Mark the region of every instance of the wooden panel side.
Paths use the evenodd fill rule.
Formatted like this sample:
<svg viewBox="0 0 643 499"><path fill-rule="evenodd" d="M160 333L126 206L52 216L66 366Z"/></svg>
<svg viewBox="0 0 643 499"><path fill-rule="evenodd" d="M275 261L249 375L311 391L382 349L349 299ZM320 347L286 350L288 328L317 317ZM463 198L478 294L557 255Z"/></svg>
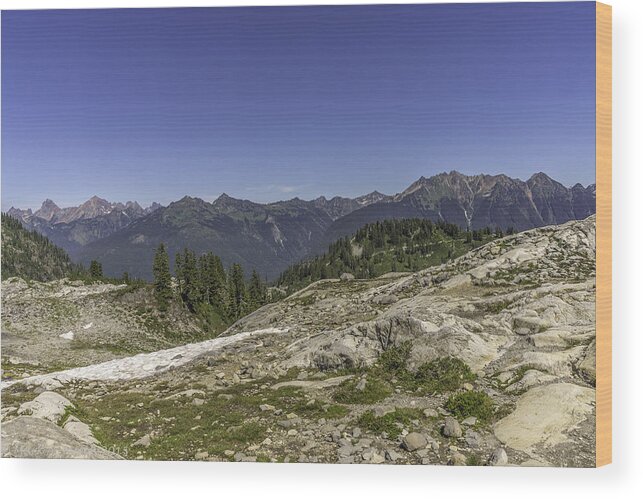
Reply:
<svg viewBox="0 0 643 499"><path fill-rule="evenodd" d="M596 239L597 249L596 322L596 465L601 466L612 462L612 458L612 268L612 98L612 17L611 6L596 2L596 198L597 218Z"/></svg>

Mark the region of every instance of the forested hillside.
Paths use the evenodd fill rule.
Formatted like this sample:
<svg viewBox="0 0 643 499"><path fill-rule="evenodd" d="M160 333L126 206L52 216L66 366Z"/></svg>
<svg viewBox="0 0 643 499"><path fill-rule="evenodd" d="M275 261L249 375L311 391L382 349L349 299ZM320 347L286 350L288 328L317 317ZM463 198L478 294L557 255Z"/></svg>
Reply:
<svg viewBox="0 0 643 499"><path fill-rule="evenodd" d="M2 251L1 262L2 279L16 276L41 281L49 281L65 277L78 276L82 274L82 267L72 263L66 252L61 248L55 245L46 237L35 232L24 229L20 221L3 213L1 217L1 247Z"/></svg>
<svg viewBox="0 0 643 499"><path fill-rule="evenodd" d="M391 272L416 271L434 265L443 263L491 240L504 235L501 230L492 231L488 228L472 231L466 231L453 224L422 219L402 219L379 222L366 225L350 237L343 238L330 245L326 253L318 257L295 264L281 274L277 282L277 286L286 287L289 293L302 288L319 279L337 278L343 273L350 273L359 278L372 278Z"/></svg>

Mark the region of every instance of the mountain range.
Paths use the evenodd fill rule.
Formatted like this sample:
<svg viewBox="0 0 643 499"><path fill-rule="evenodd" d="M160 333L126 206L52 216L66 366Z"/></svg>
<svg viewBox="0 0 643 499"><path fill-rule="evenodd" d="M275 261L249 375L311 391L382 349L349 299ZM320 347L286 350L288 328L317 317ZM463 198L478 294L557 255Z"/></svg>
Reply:
<svg viewBox="0 0 643 499"><path fill-rule="evenodd" d="M291 264L322 252L335 240L352 234L366 224L386 219L419 218L448 222L473 230L485 227L521 230L585 218L595 213L595 185L566 187L543 173L537 173L526 181L502 175L466 175L453 171L426 178L421 177L402 192L391 196L376 192L355 198L335 197L328 199L323 196L308 202L298 198L266 204L237 199L223 194L211 203L198 198L185 197L164 207L155 203L144 210L137 202L113 203L94 197L77 207L60 209L52 200L46 200L40 209L34 212L12 208L8 213L20 219L26 227L37 230L68 251L75 261L86 263L94 259L100 260L107 275L118 276L127 271L131 276L150 278L152 255L159 243L164 241L171 255L187 247L198 253L212 251L220 256L227 266L236 261L248 269L254 268L268 279L273 279Z"/></svg>
<svg viewBox="0 0 643 499"><path fill-rule="evenodd" d="M21 221L26 228L35 230L48 237L51 241L65 249L73 257L77 256L82 247L92 242L108 236L129 225L132 221L145 216L162 207L159 203L155 203L144 209L135 201L129 201L125 203L113 203L94 196L81 205L72 207L60 208L52 199L46 199L38 210L10 208L7 213Z"/></svg>

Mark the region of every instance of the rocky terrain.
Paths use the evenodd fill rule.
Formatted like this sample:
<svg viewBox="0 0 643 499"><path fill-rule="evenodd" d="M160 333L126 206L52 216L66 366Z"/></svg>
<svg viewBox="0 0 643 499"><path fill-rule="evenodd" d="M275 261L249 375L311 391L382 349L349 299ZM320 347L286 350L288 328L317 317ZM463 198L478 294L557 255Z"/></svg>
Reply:
<svg viewBox="0 0 643 499"><path fill-rule="evenodd" d="M14 278L2 280L2 380L20 378L129 356L141 352L149 352L205 338L203 330L191 314L177 307L169 314L158 314L153 296L148 289L133 286L99 283L91 284L65 279L44 283Z"/></svg>
<svg viewBox="0 0 643 499"><path fill-rule="evenodd" d="M411 274L389 274L373 280L358 280L347 274L340 279L319 281L279 302L265 306L233 325L222 337L173 350L142 354L101 366L90 365L100 360L94 345L87 356L73 357L76 351L62 346L60 360L71 354L77 369L16 372L2 390L2 453L6 456L306 462L548 466L593 466L595 421L595 222L593 218L534 229L491 242L445 264ZM66 314L59 328L40 326L45 304L36 309L29 290L43 285L13 281L3 285L3 369L7 353L41 363L48 355L30 335L46 335L51 346L67 340L59 337L73 320L74 339L100 323L90 311L101 312L101 293L119 293L116 289L86 294L92 287L74 287L73 283L55 283L47 297L61 292L80 294L74 314ZM111 338L107 325L103 333L85 339L90 345ZM47 447L42 440L61 443ZM147 338L141 331L133 337Z"/></svg>

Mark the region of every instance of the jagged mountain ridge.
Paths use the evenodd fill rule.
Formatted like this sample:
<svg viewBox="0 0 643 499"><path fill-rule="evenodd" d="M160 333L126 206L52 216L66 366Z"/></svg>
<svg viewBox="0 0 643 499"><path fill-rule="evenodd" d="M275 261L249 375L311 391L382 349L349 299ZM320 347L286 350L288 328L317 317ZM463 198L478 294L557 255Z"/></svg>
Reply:
<svg viewBox="0 0 643 499"><path fill-rule="evenodd" d="M595 186L584 187L578 184L569 189L541 172L524 181L503 175L464 175L454 171L419 179L394 197L375 192L355 198L320 197L308 202L298 198L266 204L237 199L224 194L211 203L195 198L186 197L166 207L141 215L137 204L115 206L108 214L105 200L94 198L74 209L61 209L48 200L38 212L22 217L30 228L34 228L67 250L76 260L86 263L93 259L101 260L108 275L120 275L124 270L135 276L150 278L149 264L154 247L162 241L167 244L171 252L187 247L195 251L213 251L222 257L226 265L236 262L257 270L270 280L290 265L302 259L324 252L330 243L354 233L366 224L388 219L421 218L452 223L464 228L477 229L484 227L521 230L585 218L595 212Z"/></svg>
<svg viewBox="0 0 643 499"><path fill-rule="evenodd" d="M74 258L83 246L91 242L108 236L129 225L132 221L145 216L162 207L159 203L152 203L148 208L142 208L137 201L130 201L113 203L94 195L85 202L78 206L60 208L52 199L46 199L38 210L34 212L30 209L23 210L11 207L7 213L20 220L27 229L36 231L48 237L51 241L65 249Z"/></svg>
<svg viewBox="0 0 643 499"><path fill-rule="evenodd" d="M527 182L504 175L479 175L469 176L453 171L426 178L422 177L388 201L374 203L336 220L330 228L325 239L321 244L320 250L333 241L353 233L365 224L392 218L425 218L450 222L473 230L486 227L506 229L511 228L520 231L542 226L562 223L575 219L583 219L595 213L595 186L584 187L578 183L570 189L542 173L535 173Z"/></svg>

